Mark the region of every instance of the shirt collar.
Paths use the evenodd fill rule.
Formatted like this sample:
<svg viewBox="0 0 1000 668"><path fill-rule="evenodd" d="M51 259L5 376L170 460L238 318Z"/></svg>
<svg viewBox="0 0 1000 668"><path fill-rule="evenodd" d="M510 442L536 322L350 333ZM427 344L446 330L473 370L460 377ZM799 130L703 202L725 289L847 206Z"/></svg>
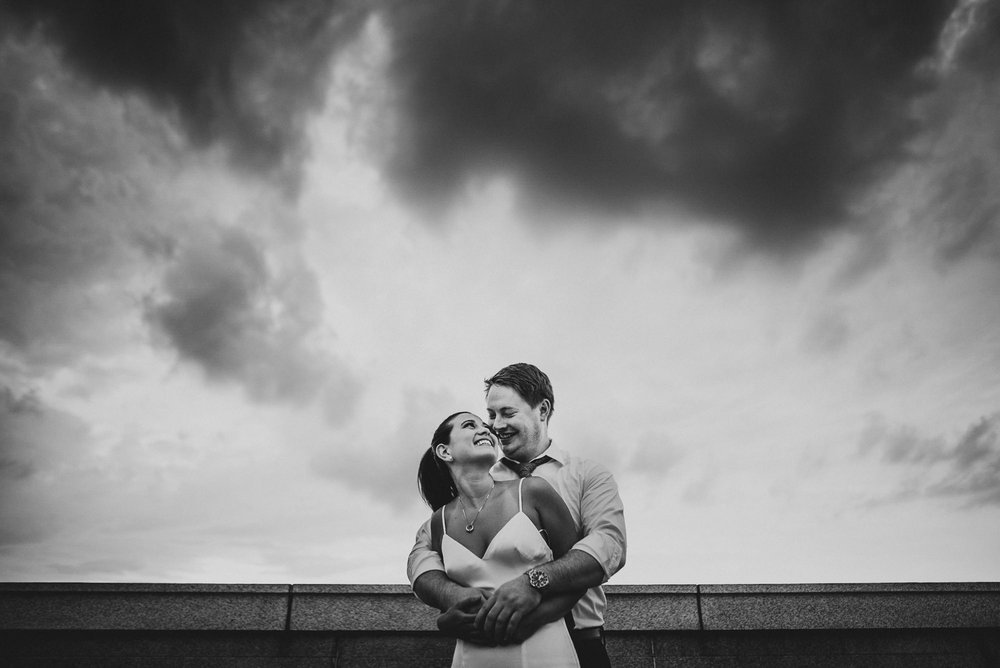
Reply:
<svg viewBox="0 0 1000 668"><path fill-rule="evenodd" d="M569 453L563 449L550 443L549 447L535 458L547 455L555 462L563 466L569 463L570 457ZM501 479L505 479L510 476L516 478L516 474L504 465L502 462L498 461L491 469L491 473L496 478Z"/></svg>
<svg viewBox="0 0 1000 668"><path fill-rule="evenodd" d="M539 457L544 456L548 456L559 463L563 465L567 464L569 461L569 454L563 449L557 446L551 441L549 447L537 456Z"/></svg>

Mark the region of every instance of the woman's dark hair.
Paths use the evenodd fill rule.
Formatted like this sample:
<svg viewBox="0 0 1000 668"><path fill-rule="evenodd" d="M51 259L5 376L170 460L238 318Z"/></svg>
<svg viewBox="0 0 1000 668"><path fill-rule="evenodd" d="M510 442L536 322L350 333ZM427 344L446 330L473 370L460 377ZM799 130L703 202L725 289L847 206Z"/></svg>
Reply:
<svg viewBox="0 0 1000 668"><path fill-rule="evenodd" d="M435 451L436 444L449 444L452 424L457 416L468 413L468 411L460 411L449 416L437 427L432 438L430 447L423 455L420 461L417 474L418 488L423 500L434 510L446 504L457 496L458 492L450 472L445 463L436 456Z"/></svg>

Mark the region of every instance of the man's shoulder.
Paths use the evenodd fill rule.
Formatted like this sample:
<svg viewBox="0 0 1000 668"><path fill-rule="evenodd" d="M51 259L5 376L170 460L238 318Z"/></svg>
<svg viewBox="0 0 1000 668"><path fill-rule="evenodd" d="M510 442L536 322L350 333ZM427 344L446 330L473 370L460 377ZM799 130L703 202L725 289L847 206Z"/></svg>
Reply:
<svg viewBox="0 0 1000 668"><path fill-rule="evenodd" d="M564 451L561 461L563 465L559 473L568 478L574 478L584 482L605 479L609 479L613 480L613 476L610 470L603 464L593 459L586 457L574 455Z"/></svg>

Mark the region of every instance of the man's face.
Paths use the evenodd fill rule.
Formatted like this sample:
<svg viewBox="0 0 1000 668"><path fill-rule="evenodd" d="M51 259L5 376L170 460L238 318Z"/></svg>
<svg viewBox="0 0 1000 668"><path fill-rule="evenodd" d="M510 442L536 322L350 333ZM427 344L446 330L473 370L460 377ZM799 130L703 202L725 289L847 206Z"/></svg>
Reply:
<svg viewBox="0 0 1000 668"><path fill-rule="evenodd" d="M509 458L525 462L535 457L547 446L547 442L543 443L543 436L546 432L540 414L541 404L533 409L513 388L494 384L487 393L486 397L488 421L499 439L504 454Z"/></svg>

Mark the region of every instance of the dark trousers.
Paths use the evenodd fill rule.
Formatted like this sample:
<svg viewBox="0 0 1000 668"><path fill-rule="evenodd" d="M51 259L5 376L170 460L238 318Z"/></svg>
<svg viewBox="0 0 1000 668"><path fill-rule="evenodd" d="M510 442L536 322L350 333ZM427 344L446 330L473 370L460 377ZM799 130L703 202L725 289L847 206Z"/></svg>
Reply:
<svg viewBox="0 0 1000 668"><path fill-rule="evenodd" d="M581 668L611 668L610 660L607 653L602 629L600 637L580 637L575 633L571 633L572 640L578 657Z"/></svg>

